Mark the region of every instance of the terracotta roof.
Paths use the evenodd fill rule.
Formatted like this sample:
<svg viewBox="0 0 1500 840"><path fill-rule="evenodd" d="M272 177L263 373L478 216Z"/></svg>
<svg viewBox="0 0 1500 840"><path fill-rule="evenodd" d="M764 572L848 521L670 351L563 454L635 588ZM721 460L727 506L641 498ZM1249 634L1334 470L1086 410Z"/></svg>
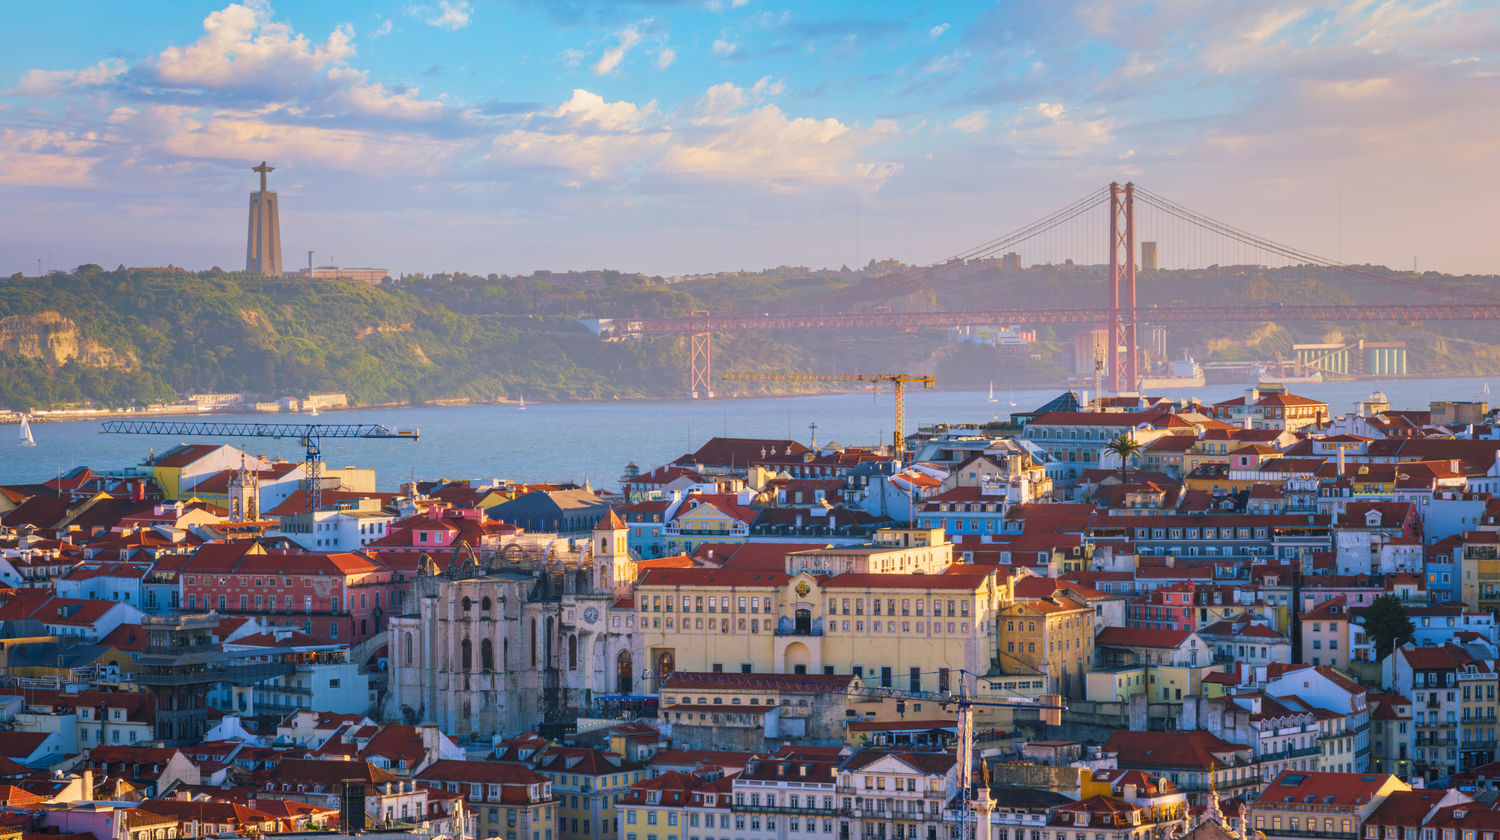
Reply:
<svg viewBox="0 0 1500 840"><path fill-rule="evenodd" d="M1095 637L1095 648L1106 646L1158 648L1163 649L1174 649L1182 645L1192 634L1192 630L1174 630L1143 628L1117 627L1104 627Z"/></svg>
<svg viewBox="0 0 1500 840"><path fill-rule="evenodd" d="M1284 771L1262 790L1257 800L1264 807L1272 807L1279 803L1315 803L1325 806L1357 806L1367 804L1391 776L1385 774L1373 773L1366 774L1325 772L1300 772Z"/></svg>
<svg viewBox="0 0 1500 840"><path fill-rule="evenodd" d="M1241 751L1250 751L1251 747L1228 742L1206 731L1140 731L1116 730L1104 744L1105 751L1117 753L1120 767L1145 769L1162 768L1175 768L1195 770L1227 766L1217 755Z"/></svg>

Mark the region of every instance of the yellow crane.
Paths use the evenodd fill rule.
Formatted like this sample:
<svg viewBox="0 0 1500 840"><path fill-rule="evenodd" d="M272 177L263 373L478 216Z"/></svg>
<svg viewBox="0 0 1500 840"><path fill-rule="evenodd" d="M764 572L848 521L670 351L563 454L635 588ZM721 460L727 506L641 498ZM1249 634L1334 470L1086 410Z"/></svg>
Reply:
<svg viewBox="0 0 1500 840"><path fill-rule="evenodd" d="M726 375L720 378L725 381L832 382L863 382L874 383L877 388L880 383L891 383L894 391L894 451L900 454L905 448L905 389L908 384L920 384L928 389L933 389L936 377L906 374L817 374L795 373L747 373Z"/></svg>

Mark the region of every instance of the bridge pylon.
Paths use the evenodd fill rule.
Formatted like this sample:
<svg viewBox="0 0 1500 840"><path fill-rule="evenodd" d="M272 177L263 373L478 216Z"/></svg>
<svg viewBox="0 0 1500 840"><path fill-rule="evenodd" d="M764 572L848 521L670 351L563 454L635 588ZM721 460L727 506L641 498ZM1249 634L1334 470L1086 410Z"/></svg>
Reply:
<svg viewBox="0 0 1500 840"><path fill-rule="evenodd" d="M714 394L711 388L711 351L712 335L710 327L709 312L705 310L697 310L689 313L695 324L689 336L689 352L690 358L688 394L694 399L702 397L712 399Z"/></svg>
<svg viewBox="0 0 1500 840"><path fill-rule="evenodd" d="M1136 311L1136 278L1134 222L1134 183L1128 182L1122 186L1112 181L1109 187L1110 205L1109 253L1110 261L1108 305L1107 346L1109 386L1114 393L1136 390L1139 381Z"/></svg>

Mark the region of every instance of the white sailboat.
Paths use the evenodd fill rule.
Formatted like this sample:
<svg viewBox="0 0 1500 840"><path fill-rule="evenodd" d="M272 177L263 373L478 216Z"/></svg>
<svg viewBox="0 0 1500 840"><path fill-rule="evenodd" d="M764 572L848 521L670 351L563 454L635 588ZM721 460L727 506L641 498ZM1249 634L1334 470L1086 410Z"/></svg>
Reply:
<svg viewBox="0 0 1500 840"><path fill-rule="evenodd" d="M1011 389L1010 393L1008 406L1012 408L1016 407L1018 405L1014 399L1014 393Z"/></svg>
<svg viewBox="0 0 1500 840"><path fill-rule="evenodd" d="M991 381L989 387L989 393L987 401L991 403L997 402L994 392L993 381Z"/></svg>
<svg viewBox="0 0 1500 840"><path fill-rule="evenodd" d="M518 410L522 411L526 410L526 406L524 396L520 396L518 402Z"/></svg>
<svg viewBox="0 0 1500 840"><path fill-rule="evenodd" d="M310 416L318 416L319 412L318 411L317 403L313 402L311 405Z"/></svg>
<svg viewBox="0 0 1500 840"><path fill-rule="evenodd" d="M26 447L32 447L36 446L31 430L28 416L24 414L20 417L19 446Z"/></svg>

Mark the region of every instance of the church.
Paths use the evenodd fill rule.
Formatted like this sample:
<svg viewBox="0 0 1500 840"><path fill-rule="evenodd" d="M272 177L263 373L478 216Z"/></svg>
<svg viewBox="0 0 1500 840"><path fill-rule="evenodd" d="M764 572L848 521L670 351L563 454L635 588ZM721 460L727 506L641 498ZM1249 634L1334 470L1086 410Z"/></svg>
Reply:
<svg viewBox="0 0 1500 840"><path fill-rule="evenodd" d="M386 719L434 723L457 738L542 730L603 711L610 702L647 692L636 663L642 663L631 600L637 570L627 548L627 526L611 510L595 525L590 538L572 539L524 535L481 557L464 544L455 550L445 570L425 556L414 584L414 612L390 619L391 654Z"/></svg>

